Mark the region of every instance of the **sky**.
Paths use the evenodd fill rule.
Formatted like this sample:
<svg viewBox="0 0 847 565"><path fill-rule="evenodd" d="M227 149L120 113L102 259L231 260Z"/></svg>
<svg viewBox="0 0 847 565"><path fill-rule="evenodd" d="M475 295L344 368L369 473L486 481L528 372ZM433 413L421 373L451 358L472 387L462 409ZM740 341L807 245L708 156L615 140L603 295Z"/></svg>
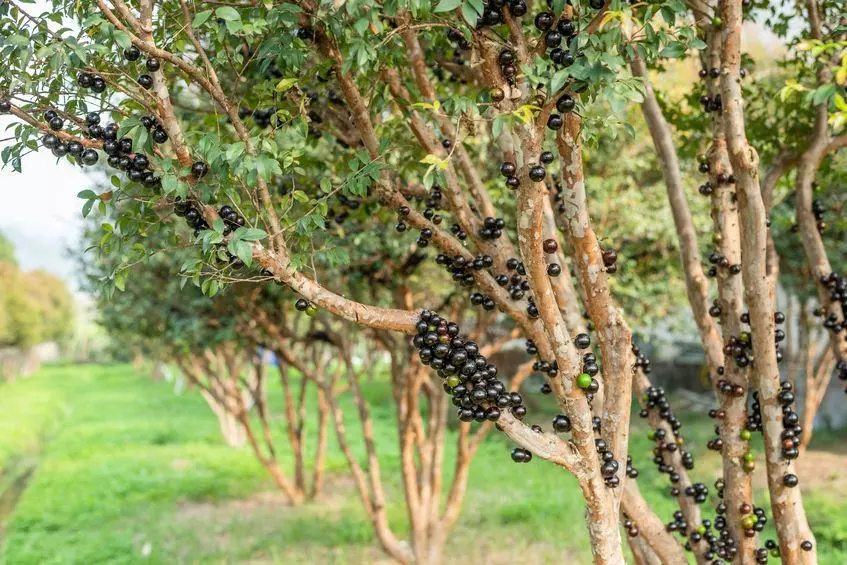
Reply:
<svg viewBox="0 0 847 565"><path fill-rule="evenodd" d="M0 231L15 244L17 260L23 270L43 269L68 281L75 289L77 285L73 277L76 262L69 254L71 248L76 249L82 226L81 210L83 202L75 195L87 188L92 188L94 183L77 167L64 160L57 163L57 159L47 151L42 150L26 156L23 160L23 173L17 173L8 168L0 170L0 192L3 204L0 208ZM11 136L11 131L7 132L6 128L13 120L3 116L0 120L0 139Z"/></svg>

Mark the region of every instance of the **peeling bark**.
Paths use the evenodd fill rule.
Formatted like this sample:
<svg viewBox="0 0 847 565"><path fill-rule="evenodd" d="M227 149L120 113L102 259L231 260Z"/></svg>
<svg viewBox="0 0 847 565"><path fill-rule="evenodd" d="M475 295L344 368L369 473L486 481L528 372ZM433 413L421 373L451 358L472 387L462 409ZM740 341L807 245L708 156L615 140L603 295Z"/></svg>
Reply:
<svg viewBox="0 0 847 565"><path fill-rule="evenodd" d="M720 13L724 28L721 46L721 91L723 108L722 117L729 157L735 177L739 207L743 278L752 332L752 345L755 358L751 372L752 382L758 387L764 431L768 484L774 518L779 540L780 552L783 563L817 563L815 548L807 552L800 549L800 542L813 539L804 511L799 489L786 487L783 483L783 475L794 472L793 461L784 459L781 454L781 408L777 397L780 389L780 379L774 340L774 287L766 272L767 231L766 213L759 183L757 153L748 143L745 132L740 72L742 7L741 0L720 0Z"/></svg>

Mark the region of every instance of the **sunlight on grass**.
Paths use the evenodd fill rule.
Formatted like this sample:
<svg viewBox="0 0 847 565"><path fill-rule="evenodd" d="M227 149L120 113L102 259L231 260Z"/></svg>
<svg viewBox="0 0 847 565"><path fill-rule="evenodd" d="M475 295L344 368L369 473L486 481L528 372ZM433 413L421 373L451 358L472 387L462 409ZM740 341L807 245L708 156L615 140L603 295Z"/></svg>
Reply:
<svg viewBox="0 0 847 565"><path fill-rule="evenodd" d="M38 467L6 528L0 563L11 565L230 563L385 563L333 437L327 454L328 482L321 501L294 510L286 506L249 450L227 448L220 439L216 422L199 396L191 392L176 395L171 384L155 382L123 365L45 367L37 376L0 387L0 465L9 465L24 454L38 454ZM586 563L590 561L582 500L573 477L539 461L517 468L507 458L511 446L503 436L490 435L474 460L463 512L446 552L446 562L475 563L525 562L540 563ZM364 393L374 407L373 418L392 524L400 536L406 535L392 399L387 384L378 380L364 385ZM808 495L810 518L818 535L821 564L847 563L847 516L843 513L845 492L836 497L817 491ZM646 438L646 426L635 419L631 448L643 492L664 520L676 509L665 478L650 463L652 443ZM720 459L700 447L712 433L709 419L686 416L686 437L699 456L694 476L711 487ZM364 451L349 397L342 401L353 451L363 457ZM271 388L269 406L277 408L273 423L282 442L281 397ZM445 468L449 478L455 455L450 431ZM535 410L535 421L546 425L552 415ZM280 444L284 468L291 466ZM315 439L307 433L307 450Z"/></svg>

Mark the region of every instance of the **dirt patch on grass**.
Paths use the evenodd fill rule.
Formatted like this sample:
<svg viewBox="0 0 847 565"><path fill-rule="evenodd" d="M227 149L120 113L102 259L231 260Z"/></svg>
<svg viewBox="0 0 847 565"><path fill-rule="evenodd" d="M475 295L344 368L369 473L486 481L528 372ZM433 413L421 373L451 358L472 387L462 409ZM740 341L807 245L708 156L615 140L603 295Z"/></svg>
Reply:
<svg viewBox="0 0 847 565"><path fill-rule="evenodd" d="M809 450L802 454L795 462L796 472L801 481L800 485L804 490L825 491L827 495L837 498L847 498L847 453L840 453L831 451L815 450ZM762 461L757 467L754 477L754 484L756 488L767 489L767 481L763 456Z"/></svg>
<svg viewBox="0 0 847 565"><path fill-rule="evenodd" d="M283 493L277 490L258 492L246 498L215 501L184 501L180 502L177 513L178 519L187 521L206 520L231 516L244 516L251 513L273 512L283 508L291 506ZM340 476L333 478L324 485L318 497L314 502L327 512L333 512L354 494L352 478Z"/></svg>
<svg viewBox="0 0 847 565"><path fill-rule="evenodd" d="M818 491L823 490L830 494L834 493L839 496L847 497L847 454L828 451L807 451L796 461L797 473L801 480L801 486L804 484L812 486Z"/></svg>

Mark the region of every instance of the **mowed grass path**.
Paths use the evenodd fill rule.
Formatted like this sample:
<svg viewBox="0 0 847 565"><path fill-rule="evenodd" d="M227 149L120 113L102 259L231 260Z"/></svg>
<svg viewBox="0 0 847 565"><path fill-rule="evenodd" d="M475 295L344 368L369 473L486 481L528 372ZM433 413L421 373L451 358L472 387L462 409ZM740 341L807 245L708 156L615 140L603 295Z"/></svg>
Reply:
<svg viewBox="0 0 847 565"><path fill-rule="evenodd" d="M199 395L175 392L173 383L155 382L124 365L46 367L37 376L0 386L0 473L0 490L22 460L38 458L38 466L6 527L0 558L2 565L90 564L273 563L384 563L333 438L327 455L328 480L323 498L298 509L287 508L248 449L227 448L219 438L216 422ZM447 551L446 563L590 563L581 497L573 479L543 462L517 466L507 458L511 446L501 436L491 435L475 459L463 513ZM847 488L830 475L808 493L810 515L819 538L821 563L847 563ZM377 381L364 387L371 405L393 524L400 535L404 534L405 510L402 504L392 400L386 383ZM666 519L675 508L666 493L668 479L658 476L649 461L651 444L637 421L632 448L643 490ZM704 453L694 476L709 485L715 478L717 457ZM687 439L702 446L711 433L709 421L695 418ZM363 453L355 419L346 422L357 453ZM271 385L270 406L282 407L276 392ZM538 415L538 423L547 424L550 415ZM452 450L444 469L452 470ZM352 419L352 407L343 403Z"/></svg>

